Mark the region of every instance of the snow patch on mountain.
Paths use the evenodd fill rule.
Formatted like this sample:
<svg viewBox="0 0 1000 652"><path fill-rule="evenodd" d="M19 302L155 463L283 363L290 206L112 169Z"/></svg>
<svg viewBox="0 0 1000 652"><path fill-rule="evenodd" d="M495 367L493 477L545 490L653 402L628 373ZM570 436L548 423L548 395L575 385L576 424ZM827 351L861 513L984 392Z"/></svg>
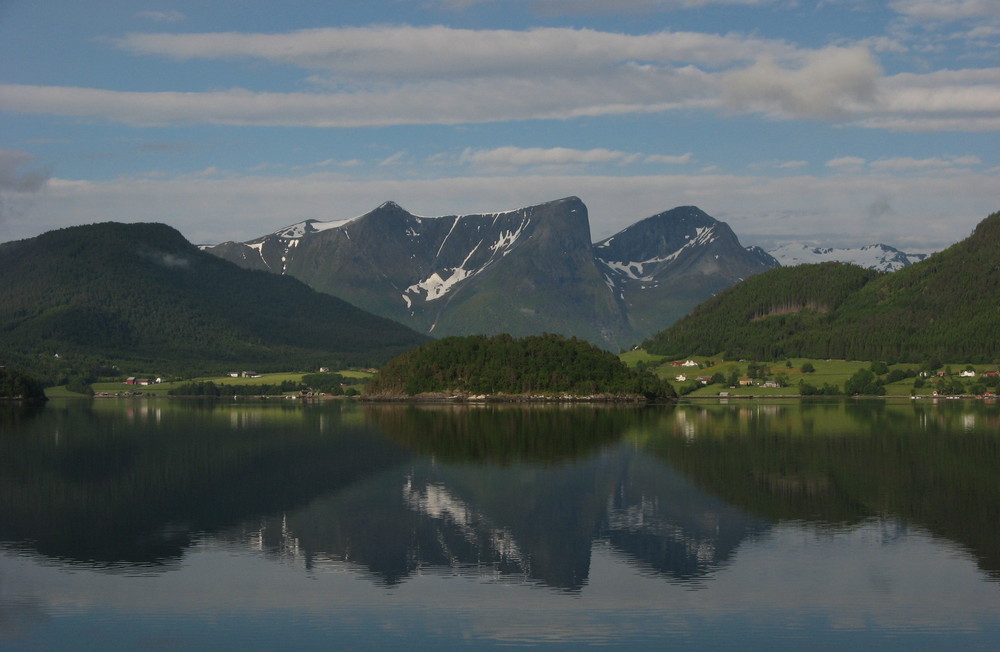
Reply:
<svg viewBox="0 0 1000 652"><path fill-rule="evenodd" d="M270 268L263 254L263 249L264 241L253 243L248 243L248 247L252 249L256 250L262 261L269 268Z"/></svg>
<svg viewBox="0 0 1000 652"><path fill-rule="evenodd" d="M308 234L339 228L357 219L357 217L347 219L326 222L310 219L285 227L271 234L283 240L296 241Z"/></svg>
<svg viewBox="0 0 1000 652"><path fill-rule="evenodd" d="M504 231L500 233L498 238L494 244L489 248L495 252L502 249L502 255L509 253L510 249L520 236L526 226L530 223L530 218L521 222L516 231Z"/></svg>
<svg viewBox="0 0 1000 652"><path fill-rule="evenodd" d="M452 270L444 270L440 273L435 272L428 278L410 286L404 291L403 298L409 308L412 300L406 295L409 293L418 294L422 291L426 293L426 301L432 301L441 298L451 290L456 284L476 273L459 267ZM447 273L452 272L446 278L442 277L441 273Z"/></svg>
<svg viewBox="0 0 1000 652"><path fill-rule="evenodd" d="M709 244L715 240L714 230L712 226L705 227L697 227L694 234L685 234L685 244L679 249L665 256L660 256L641 261L614 261L598 258L599 261L609 268L634 280L643 281L654 281L653 275L646 275L645 266L661 263L670 262L676 259L685 251L695 247ZM606 247L613 238L596 245L597 249Z"/></svg>

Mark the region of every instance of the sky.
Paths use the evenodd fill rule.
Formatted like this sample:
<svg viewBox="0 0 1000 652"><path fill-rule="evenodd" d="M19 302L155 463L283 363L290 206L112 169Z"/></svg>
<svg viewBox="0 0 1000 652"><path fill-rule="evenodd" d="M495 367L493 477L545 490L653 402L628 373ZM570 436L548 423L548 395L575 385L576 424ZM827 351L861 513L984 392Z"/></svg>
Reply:
<svg viewBox="0 0 1000 652"><path fill-rule="evenodd" d="M653 214L692 204L730 225L744 244L771 247L791 241L838 247L883 242L911 252L940 249L966 237L980 220L1000 209L1000 0L335 0L0 0L0 242L32 237L51 229L106 221L167 223L197 245L249 240L305 219L340 220L366 213L389 199L421 216L498 212L574 195L586 203L595 242Z"/></svg>

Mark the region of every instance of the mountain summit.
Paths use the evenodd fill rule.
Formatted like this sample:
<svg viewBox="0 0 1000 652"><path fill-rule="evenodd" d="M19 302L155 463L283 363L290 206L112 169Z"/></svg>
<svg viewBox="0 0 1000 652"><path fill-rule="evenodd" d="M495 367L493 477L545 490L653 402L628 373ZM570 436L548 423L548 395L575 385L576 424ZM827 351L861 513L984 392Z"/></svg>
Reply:
<svg viewBox="0 0 1000 652"><path fill-rule="evenodd" d="M594 245L595 257L604 269L609 284L619 298L628 308L633 326L639 333L648 334L676 321L688 313L694 306L725 288L755 274L778 265L777 261L757 247L744 248L730 227L693 206L684 206L649 217Z"/></svg>
<svg viewBox="0 0 1000 652"><path fill-rule="evenodd" d="M570 197L505 212L437 217L417 217L390 201L363 216L335 222L306 221L245 243L224 243L206 250L243 266L296 277L317 290L337 296L376 314L394 319L433 336L507 333L516 336L553 332L579 337L613 350L630 345L676 320L704 299L738 280L777 265L768 255L743 249L729 227L693 207L669 211L645 220L596 245L592 244L587 208L578 197Z"/></svg>

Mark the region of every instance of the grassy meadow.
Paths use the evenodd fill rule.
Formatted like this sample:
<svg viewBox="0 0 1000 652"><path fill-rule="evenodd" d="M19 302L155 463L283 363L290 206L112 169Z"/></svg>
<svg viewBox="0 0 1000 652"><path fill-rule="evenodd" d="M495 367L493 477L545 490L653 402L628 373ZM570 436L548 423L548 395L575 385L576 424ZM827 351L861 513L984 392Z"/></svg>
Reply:
<svg viewBox="0 0 1000 652"><path fill-rule="evenodd" d="M126 392L141 392L145 396L166 396L170 390L179 386L196 382L211 382L217 385L230 385L253 386L278 385L287 381L300 383L308 373L298 372L288 372L284 373L267 373L255 378L235 378L228 375L207 377L176 379L144 386L127 384L122 380L93 382L91 386L95 393L120 394ZM371 372L353 369L335 371L351 383L352 379L357 382L350 385L358 389L368 379L375 375ZM46 395L50 398L78 397L82 394L71 392L64 386L45 388Z"/></svg>
<svg viewBox="0 0 1000 652"><path fill-rule="evenodd" d="M828 360L799 358L778 361L760 362L723 360L721 356L691 356L697 367L672 366L674 360L651 354L641 348L620 354L620 359L632 368L645 368L671 383L680 394L690 397L716 397L722 392L735 396L800 396L799 385L801 381L818 388L831 384L842 391L847 381L859 370L869 368L872 364L867 361ZM287 381L301 383L306 372L265 373L256 378L235 378L228 376L177 379L146 386L126 385L123 380L96 382L91 385L95 393L120 394L126 392L141 392L146 396L166 396L171 389L193 382L211 382L217 385L278 385ZM914 388L915 378L910 377L884 384L888 397L931 396L935 390L934 378L925 379L922 387ZM751 363L761 369L763 378L781 379L783 386L770 388L758 385L732 386L728 383L733 377L746 378ZM996 365L969 365L962 363L943 364L939 369L952 372L949 379L958 379L958 372L972 366L976 372L976 377L962 379L967 388L982 381L982 372L997 371ZM334 372L357 383L351 385L357 389L375 373L367 370L347 369ZM82 396L62 386L45 388L46 394L51 398ZM695 379L701 376L714 376L720 373L727 382L701 386ZM912 364L889 365L888 370L919 371L919 365ZM676 381L678 375L686 375L686 380ZM803 371L811 366L812 371Z"/></svg>
<svg viewBox="0 0 1000 652"><path fill-rule="evenodd" d="M837 386L842 390L846 382L858 371L872 366L870 361L854 361L793 358L788 360L752 363L770 370L765 376L769 378L784 377L784 386L775 388L757 386L733 387L727 384L712 384L700 387L684 394L691 397L716 397L721 392L728 392L730 396L798 396L800 380L819 388L827 384ZM696 377L720 374L728 380L734 371L739 378L746 378L750 361L725 361L719 356L711 357L695 356L688 358L699 364L695 367L676 367L671 364L674 360L651 354L641 348L621 354L620 358L631 367L644 367L671 383L682 394L682 389L696 383ZM886 396L908 397L912 395L931 396L936 388L932 379L925 379L923 387L914 389L915 378L911 377L885 384ZM997 365L968 365L964 363L945 363L939 370L951 370L950 378L957 378L960 371L972 366L977 374L975 378L964 379L968 385L976 383L983 372L997 371ZM908 363L888 366L889 371L897 369L919 371L920 365ZM812 365L813 371L803 372L806 364ZM686 375L687 381L676 380L677 375Z"/></svg>

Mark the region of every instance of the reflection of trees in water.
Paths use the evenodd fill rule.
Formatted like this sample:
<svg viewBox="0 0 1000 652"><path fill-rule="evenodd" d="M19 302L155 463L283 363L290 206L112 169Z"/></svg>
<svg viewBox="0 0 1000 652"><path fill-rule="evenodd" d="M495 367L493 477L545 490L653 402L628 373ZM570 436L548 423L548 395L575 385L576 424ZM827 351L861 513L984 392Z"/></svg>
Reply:
<svg viewBox="0 0 1000 652"><path fill-rule="evenodd" d="M367 405L366 411L369 421L397 442L422 455L432 455L439 459L464 463L507 464L516 462L559 463L592 455L602 447L615 443L626 430L651 420L653 412L639 407L613 408L597 405L566 404L562 405L422 405Z"/></svg>
<svg viewBox="0 0 1000 652"><path fill-rule="evenodd" d="M110 403L87 408L44 410L28 418L4 416L3 424L16 424L0 437L0 536L54 558L107 566L156 566L181 557L197 532L248 543L274 555L291 556L309 567L348 562L391 586L418 572L452 573L490 581L530 582L576 592L588 582L593 541L606 541L639 568L671 581L696 583L728 562L740 543L784 519L853 524L877 516L900 516L969 547L991 573L1000 567L1000 487L996 481L1000 421L988 407L835 403L762 405L751 402L660 409L580 406L517 407L328 406L321 409L240 406L183 408L166 401L112 408Z"/></svg>
<svg viewBox="0 0 1000 652"><path fill-rule="evenodd" d="M337 410L314 411L265 406L192 404L171 401L131 402L108 401L91 404L82 402L46 407L43 412L0 437L0 540L24 542L40 554L93 567L156 567L172 563L192 544L194 533L210 533L256 514L292 509L376 469L397 464L408 456L401 449L351 424L345 424Z"/></svg>
<svg viewBox="0 0 1000 652"><path fill-rule="evenodd" d="M697 486L768 521L801 520L835 524L855 524L874 517L896 517L911 521L968 548L978 559L981 567L995 577L1000 577L1000 483L996 472L1000 465L1000 416L993 406L965 402L934 405L929 402L897 404L881 401L863 402L843 401L815 406L791 404L786 409L771 411L754 405L704 406L688 410L687 416L665 423L660 435L649 440L648 451L689 477Z"/></svg>

